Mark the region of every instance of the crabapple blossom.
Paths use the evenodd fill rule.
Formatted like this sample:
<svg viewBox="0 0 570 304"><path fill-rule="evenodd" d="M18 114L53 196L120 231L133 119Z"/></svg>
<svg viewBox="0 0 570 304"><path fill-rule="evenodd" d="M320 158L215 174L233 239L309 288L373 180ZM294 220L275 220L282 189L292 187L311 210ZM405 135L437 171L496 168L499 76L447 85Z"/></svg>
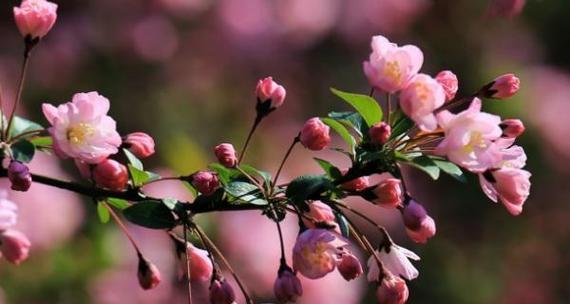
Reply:
<svg viewBox="0 0 570 304"><path fill-rule="evenodd" d="M522 169L510 167L504 167L497 170L491 170L479 175L480 184L484 192L492 201L496 202L500 200L512 215L519 215L522 211L523 205L530 193L530 181L531 173Z"/></svg>
<svg viewBox="0 0 570 304"><path fill-rule="evenodd" d="M274 284L274 293L278 301L281 303L296 302L297 298L302 296L303 290L301 283L299 279L291 269L288 267L278 272L278 276Z"/></svg>
<svg viewBox="0 0 570 304"><path fill-rule="evenodd" d="M7 199L7 193L3 190L0 194L0 232L8 229L16 224L17 220L17 212L18 208L15 203Z"/></svg>
<svg viewBox="0 0 570 304"><path fill-rule="evenodd" d="M213 270L213 265L208 253L206 250L199 249L192 244L188 242L187 249L188 253L190 256L190 269L191 271L190 276L192 281L197 281L206 282L212 278ZM186 266L184 263L184 269Z"/></svg>
<svg viewBox="0 0 570 304"><path fill-rule="evenodd" d="M232 168L236 166L238 162L238 158L237 158L235 149L233 145L228 143L223 143L218 145L214 148L214 152L219 162L226 167L231 168Z"/></svg>
<svg viewBox="0 0 570 304"><path fill-rule="evenodd" d="M225 279L221 278L222 279L217 279L213 281L210 287L210 303L215 304L230 304L235 303L236 296L234 291L230 284Z"/></svg>
<svg viewBox="0 0 570 304"><path fill-rule="evenodd" d="M419 274L418 270L414 267L410 261L410 259L417 261L421 258L411 251L407 249L394 244L391 244L388 249L384 247L376 253L386 269L392 274L401 276L408 280L416 279ZM368 265L369 271L367 277L368 281L378 281L380 274L380 270L377 262L373 255L368 259Z"/></svg>
<svg viewBox="0 0 570 304"><path fill-rule="evenodd" d="M273 81L272 77L267 77L258 81L256 89L256 95L259 103L263 104L264 103L269 102L269 111L277 108L281 106L284 102L286 95L286 91L284 87Z"/></svg>
<svg viewBox="0 0 570 304"><path fill-rule="evenodd" d="M110 159L107 159L102 162L96 165L93 171L93 177L96 183L99 185L112 190L119 191L123 190L127 185L129 178L128 172L126 166L114 160Z"/></svg>
<svg viewBox="0 0 570 304"><path fill-rule="evenodd" d="M398 206L402 203L402 196L403 192L402 189L401 180L396 178L390 173L382 173L379 177L378 183L374 186L371 187L371 193L370 198L366 197L375 204L383 207L390 208L394 208Z"/></svg>
<svg viewBox="0 0 570 304"><path fill-rule="evenodd" d="M484 88L488 88L483 92L486 97L498 99L503 99L511 97L517 93L519 89L520 85L520 81L518 77L511 73L505 74L498 77Z"/></svg>
<svg viewBox="0 0 570 304"><path fill-rule="evenodd" d="M448 70L443 70L445 71L441 71L436 75L435 79L443 88L445 92L446 100L447 101L453 100L458 90L458 80L456 75L452 72Z"/></svg>
<svg viewBox="0 0 570 304"><path fill-rule="evenodd" d="M306 121L300 133L300 142L307 148L311 150L317 151L323 149L330 144L331 140L329 132L330 132L330 127L326 125L317 117L314 117Z"/></svg>
<svg viewBox="0 0 570 304"><path fill-rule="evenodd" d="M387 142L391 135L391 128L389 124L385 122L381 122L371 126L369 130L369 135L372 142L378 144L383 144Z"/></svg>
<svg viewBox="0 0 570 304"><path fill-rule="evenodd" d="M29 240L22 232L15 230L5 230L0 233L0 251L5 259L14 264L18 265L22 262L28 258L31 245Z"/></svg>
<svg viewBox="0 0 570 304"><path fill-rule="evenodd" d="M87 93L79 93L74 95L71 102L60 105L56 108L50 104L44 103L42 106L43 113L51 126L48 130L53 138L53 147L57 155L64 158L75 158L90 164L96 164L101 162L109 156L118 152L118 148L121 144L121 138L116 130L116 123L112 118L107 115L110 105L109 100L96 92L91 92Z"/></svg>
<svg viewBox="0 0 570 304"><path fill-rule="evenodd" d="M191 182L194 187L200 192L205 195L209 195L215 192L219 188L220 184L219 180L216 173L208 171L201 171L196 173L191 176Z"/></svg>
<svg viewBox="0 0 570 304"><path fill-rule="evenodd" d="M399 277L389 274L382 281L376 292L376 297L379 304L404 304L407 300L409 295L409 291L405 281Z"/></svg>
<svg viewBox="0 0 570 304"><path fill-rule="evenodd" d="M156 266L148 261L144 257L139 256L138 273L138 278L139 284L143 289L147 290L152 289L158 286L161 280L160 272Z"/></svg>
<svg viewBox="0 0 570 304"><path fill-rule="evenodd" d="M445 103L446 97L446 93L441 84L427 74L417 74L402 91L400 97L400 103L403 112L415 122L422 131L434 131L437 127L437 120L434 111Z"/></svg>
<svg viewBox="0 0 570 304"><path fill-rule="evenodd" d="M150 156L155 153L155 143L153 138L149 135L143 132L135 132L127 135L124 141L124 145L129 149L129 151L139 158L145 158Z"/></svg>
<svg viewBox="0 0 570 304"><path fill-rule="evenodd" d="M57 4L44 0L24 0L19 7L14 7L13 12L16 24L20 32L23 37L31 37L31 39L42 38L51 30L57 18Z"/></svg>
<svg viewBox="0 0 570 304"><path fill-rule="evenodd" d="M12 190L25 192L29 189L32 183L32 177L27 166L21 162L16 160L12 160L9 165L8 170L8 177L11 183L11 188Z"/></svg>
<svg viewBox="0 0 570 304"><path fill-rule="evenodd" d="M434 220L429 216L423 206L416 202L415 200L411 199L405 207L403 208L402 213L403 220L406 227L406 231L408 235L414 242L419 243L425 243L427 239L433 237L436 232L436 228Z"/></svg>
<svg viewBox="0 0 570 304"><path fill-rule="evenodd" d="M500 126L503 130L503 135L501 136L508 138L515 138L523 134L525 130L525 127L523 123L520 119L506 119L501 122Z"/></svg>
<svg viewBox="0 0 570 304"><path fill-rule="evenodd" d="M363 272L362 266L359 260L351 253L344 253L340 261L337 266L339 272L345 280L349 281L358 278Z"/></svg>
<svg viewBox="0 0 570 304"><path fill-rule="evenodd" d="M318 279L333 271L338 263L342 248L348 245L347 241L339 235L324 229L308 229L299 235L293 249L293 268L304 276L311 279Z"/></svg>
<svg viewBox="0 0 570 304"><path fill-rule="evenodd" d="M369 180L368 176L362 176L344 183L341 185L343 189L351 191L361 191L369 187ZM346 169L342 171L343 175L345 175L348 171L348 169Z"/></svg>
<svg viewBox="0 0 570 304"><path fill-rule="evenodd" d="M407 45L400 47L382 36L378 35L373 37L371 43L372 51L368 60L363 63L364 72L367 77L370 84L374 87L389 93L394 93L406 87L410 81L419 71L423 63L423 54L420 49L412 45Z"/></svg>
<svg viewBox="0 0 570 304"><path fill-rule="evenodd" d="M320 201L314 201L309 204L309 211L307 215L313 220L302 218L303 224L308 228L317 228L318 225L322 225L329 226L335 230L333 231L340 233L340 228L336 222L336 218L331 207L328 205Z"/></svg>

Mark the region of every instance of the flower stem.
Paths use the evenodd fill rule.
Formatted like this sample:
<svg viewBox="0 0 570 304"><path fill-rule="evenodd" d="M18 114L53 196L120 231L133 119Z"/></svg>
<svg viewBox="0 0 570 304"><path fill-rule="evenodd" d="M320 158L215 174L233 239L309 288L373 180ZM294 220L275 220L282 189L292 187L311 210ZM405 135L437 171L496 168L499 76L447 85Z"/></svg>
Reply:
<svg viewBox="0 0 570 304"><path fill-rule="evenodd" d="M299 142L300 142L300 134L294 138L294 139L292 143L289 147L279 167L272 183L272 185L276 185L277 181L286 161L290 155L295 145Z"/></svg>
<svg viewBox="0 0 570 304"><path fill-rule="evenodd" d="M251 139L255 131L262 120L264 116L257 114L252 126L250 130L244 145L239 155L238 164L239 165L243 159L245 155Z"/></svg>
<svg viewBox="0 0 570 304"><path fill-rule="evenodd" d="M389 93L386 94L387 105L386 122L389 125L391 125L391 117L392 107L391 94Z"/></svg>
<svg viewBox="0 0 570 304"><path fill-rule="evenodd" d="M102 203L109 212L112 217L114 220L124 233L134 248L137 254L137 255L142 256L141 252L136 242L122 221L115 212L107 203L103 201L99 203Z"/></svg>
<svg viewBox="0 0 570 304"><path fill-rule="evenodd" d="M191 255L186 246L185 251L186 270L187 274L188 304L192 304L192 300L191 279ZM184 222L183 229L184 245L187 246L188 242L188 225Z"/></svg>

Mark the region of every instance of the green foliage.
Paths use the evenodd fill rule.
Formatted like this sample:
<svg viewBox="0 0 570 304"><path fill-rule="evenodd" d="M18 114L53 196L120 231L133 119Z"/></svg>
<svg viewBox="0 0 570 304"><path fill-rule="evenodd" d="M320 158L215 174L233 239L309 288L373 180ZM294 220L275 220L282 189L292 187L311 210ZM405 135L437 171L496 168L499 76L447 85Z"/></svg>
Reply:
<svg viewBox="0 0 570 304"><path fill-rule="evenodd" d="M327 125L333 129L336 133L340 135L342 139L346 142L349 147L349 149L353 154L355 149L356 141L354 138L349 132L344 125L335 120L331 118L321 118L322 121Z"/></svg>
<svg viewBox="0 0 570 304"><path fill-rule="evenodd" d="M100 223L105 223L109 222L110 218L110 214L109 211L105 205L105 202L101 201L97 202L97 212L99 219L102 222Z"/></svg>
<svg viewBox="0 0 570 304"><path fill-rule="evenodd" d="M314 158L314 159L330 178L335 179L342 177L342 172L336 167L331 163L329 161L318 158Z"/></svg>
<svg viewBox="0 0 570 304"><path fill-rule="evenodd" d="M35 147L30 141L23 139L20 140L11 145L11 150L13 157L17 160L25 163L29 163L33 158L35 153Z"/></svg>
<svg viewBox="0 0 570 304"><path fill-rule="evenodd" d="M336 95L345 101L353 107L362 116L366 123L369 127L381 121L383 117L383 113L381 108L375 99L367 95L358 94L345 92L338 90L334 88L331 88L332 93Z"/></svg>
<svg viewBox="0 0 570 304"><path fill-rule="evenodd" d="M437 180L439 177L440 173L440 169L436 163L430 158L428 156L422 155L421 156L415 157L410 160L411 161L405 162L405 163L421 170L428 174L432 179Z"/></svg>
<svg viewBox="0 0 570 304"><path fill-rule="evenodd" d="M24 118L18 116L14 116L13 118L12 125L10 131L10 137L13 137L25 132L38 131L44 130L44 128L40 125L39 124ZM7 124L4 125L7 126Z"/></svg>
<svg viewBox="0 0 570 304"><path fill-rule="evenodd" d="M130 204L126 200L115 198L107 198L106 201L108 204L120 210L126 209L126 208L130 206Z"/></svg>
<svg viewBox="0 0 570 304"><path fill-rule="evenodd" d="M357 133L361 137L365 137L368 133L368 127L362 116L356 112L349 111L345 112L330 112L327 116L338 121L344 124L349 127Z"/></svg>
<svg viewBox="0 0 570 304"><path fill-rule="evenodd" d="M295 179L289 184L286 191L286 195L292 203L298 206L302 210L308 211L308 207L306 203L306 200L321 198L321 194L326 191L332 190L334 186L330 180L326 176L320 175L314 175L308 176L302 176Z"/></svg>
<svg viewBox="0 0 570 304"><path fill-rule="evenodd" d="M143 185L148 182L155 180L160 179L160 175L149 171L145 171L142 163L136 156L126 149L122 149L129 162L128 167L129 172L133 186L138 187Z"/></svg>
<svg viewBox="0 0 570 304"><path fill-rule="evenodd" d="M457 180L463 183L467 182L466 178L462 170L456 165L448 160L437 158L432 157L433 162L438 166L441 170Z"/></svg>
<svg viewBox="0 0 570 304"><path fill-rule="evenodd" d="M135 224L152 229L168 229L172 228L177 224L174 216L170 209L166 205L159 201L147 200L134 204L122 211L126 219Z"/></svg>
<svg viewBox="0 0 570 304"><path fill-rule="evenodd" d="M232 203L245 203L257 205L266 205L269 203L264 199L262 194L258 187L252 184L245 182L237 181L233 181L224 187L225 191L233 198Z"/></svg>

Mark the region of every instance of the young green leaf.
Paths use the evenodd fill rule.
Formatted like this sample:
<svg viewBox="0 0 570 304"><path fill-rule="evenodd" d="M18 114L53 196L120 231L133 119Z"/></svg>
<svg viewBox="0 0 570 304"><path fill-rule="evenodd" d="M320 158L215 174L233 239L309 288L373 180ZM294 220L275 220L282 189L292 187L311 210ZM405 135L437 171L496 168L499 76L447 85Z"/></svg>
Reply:
<svg viewBox="0 0 570 304"><path fill-rule="evenodd" d="M463 183L467 182L466 178L462 170L458 166L453 163L449 161L435 158L432 158L433 161L441 170L457 180Z"/></svg>
<svg viewBox="0 0 570 304"><path fill-rule="evenodd" d="M142 186L143 185L150 180L150 176L146 171L140 170L133 165L128 163L128 167L133 184L133 186L138 187Z"/></svg>
<svg viewBox="0 0 570 304"><path fill-rule="evenodd" d="M30 142L28 140L22 139L11 145L11 149L13 157L17 160L23 162L28 163L33 159L35 152L35 146Z"/></svg>
<svg viewBox="0 0 570 304"><path fill-rule="evenodd" d="M363 117L369 127L381 121L383 116L383 113L381 108L375 99L369 96L365 95L345 92L338 90L334 88L331 88L332 93L336 95L348 103L355 108L358 113Z"/></svg>
<svg viewBox="0 0 570 304"><path fill-rule="evenodd" d="M440 173L440 169L432 159L424 155L421 156L417 157L416 157L411 160L412 161L406 162L406 163L423 171L429 175L432 179L437 180L439 177Z"/></svg>
<svg viewBox="0 0 570 304"><path fill-rule="evenodd" d="M123 151L129 162L132 166L140 171L144 171L144 168L142 162L133 154L128 150L127 149L123 149Z"/></svg>
<svg viewBox="0 0 570 304"><path fill-rule="evenodd" d="M263 197L259 189L255 185L248 183L239 181L235 181L228 184L225 188L226 192L234 198L236 202L243 202L256 205L267 205L268 203Z"/></svg>
<svg viewBox="0 0 570 304"><path fill-rule="evenodd" d="M12 137L16 136L25 132L37 131L44 130L44 128L40 125L39 124L24 118L18 116L14 116L13 118L12 125L10 131L10 136Z"/></svg>
<svg viewBox="0 0 570 304"><path fill-rule="evenodd" d="M130 204L126 200L115 198L107 198L106 201L108 204L120 210L126 209L126 208L130 206Z"/></svg>
<svg viewBox="0 0 570 304"><path fill-rule="evenodd" d="M97 203L97 210L98 216L101 222L101 223L105 223L109 222L110 218L110 214L108 209L106 208L105 204L106 203L101 201Z"/></svg>
<svg viewBox="0 0 570 304"><path fill-rule="evenodd" d="M341 177L342 175L341 171L331 163L328 161L318 158L314 158L314 159L325 172L327 175L333 179L337 179Z"/></svg>
<svg viewBox="0 0 570 304"><path fill-rule="evenodd" d="M333 129L338 134L339 134L348 145L349 146L349 150L353 152L354 154L354 148L356 144L356 142L354 138L342 124L331 118L321 118L322 122L324 123Z"/></svg>
<svg viewBox="0 0 570 304"><path fill-rule="evenodd" d="M31 138L28 140L37 147L35 148L40 148L52 146L53 144L53 138L50 136L39 136Z"/></svg>
<svg viewBox="0 0 570 304"><path fill-rule="evenodd" d="M265 184L269 185L271 182L271 175L267 172L259 170L249 165L245 164L241 164L239 167L244 171L250 175L255 176L261 177L263 180Z"/></svg>
<svg viewBox="0 0 570 304"><path fill-rule="evenodd" d="M168 207L159 201L150 201L144 201L134 204L122 211L126 219L135 224L152 229L168 229L172 228L177 224L174 216Z"/></svg>
<svg viewBox="0 0 570 304"><path fill-rule="evenodd" d="M292 181L287 188L286 192L286 196L296 205L304 211L308 211L308 207L305 201L311 199L318 199L321 194L326 191L330 190L334 188L332 183L326 176L320 175L314 176L302 176L297 178Z"/></svg>
<svg viewBox="0 0 570 304"><path fill-rule="evenodd" d="M356 112L348 111L346 112L331 112L327 115L329 117L343 123L354 130L360 137L364 137L364 135L368 133L369 128L361 115Z"/></svg>

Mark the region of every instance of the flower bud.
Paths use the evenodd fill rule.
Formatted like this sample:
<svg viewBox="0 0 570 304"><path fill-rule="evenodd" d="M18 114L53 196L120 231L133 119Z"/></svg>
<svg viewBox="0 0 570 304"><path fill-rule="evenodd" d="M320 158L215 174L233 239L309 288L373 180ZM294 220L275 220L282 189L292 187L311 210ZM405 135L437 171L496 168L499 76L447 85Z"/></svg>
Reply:
<svg viewBox="0 0 570 304"><path fill-rule="evenodd" d="M31 39L42 38L51 30L57 18L57 5L51 2L44 0L25 0L21 2L20 7L14 7L13 12L16 24L23 37L30 37Z"/></svg>
<svg viewBox="0 0 570 304"><path fill-rule="evenodd" d="M199 281L206 282L212 278L213 270L213 265L208 253L206 250L199 249L190 243L188 243L187 248L187 252L190 256L190 272L190 276L192 281ZM186 262L183 267L186 272Z"/></svg>
<svg viewBox="0 0 570 304"><path fill-rule="evenodd" d="M124 142L127 147L133 154L139 158L145 158L150 156L155 153L155 143L153 138L149 135L145 133L141 132L137 132L128 134Z"/></svg>
<svg viewBox="0 0 570 304"><path fill-rule="evenodd" d="M116 191L120 191L124 189L127 185L129 178L127 168L123 164L111 159L107 159L97 165L93 171L93 175L95 182L99 185L112 190Z"/></svg>
<svg viewBox="0 0 570 304"><path fill-rule="evenodd" d="M8 170L8 177L11 183L11 189L17 191L21 191L25 192L29 189L32 183L32 179L31 175L27 166L20 161L12 160L9 165Z"/></svg>
<svg viewBox="0 0 570 304"><path fill-rule="evenodd" d="M31 244L28 238L22 233L18 231L14 230L5 230L0 235L0 251L5 258L10 262L14 264L18 265L22 262L27 259L29 255L29 251Z"/></svg>
<svg viewBox="0 0 570 304"><path fill-rule="evenodd" d="M414 242L419 243L424 243L430 238L434 236L436 232L436 228L434 220L430 217L422 206L413 200L411 200L408 205L404 208L402 213L407 234Z"/></svg>
<svg viewBox="0 0 570 304"><path fill-rule="evenodd" d="M518 119L505 119L507 120L503 120L500 126L503 130L503 132L502 136L508 138L515 138L519 136L524 133L525 129L525 127L522 121Z"/></svg>
<svg viewBox="0 0 570 304"><path fill-rule="evenodd" d="M385 122L381 122L372 126L369 130L369 135L372 142L378 144L383 144L387 142L391 135L391 129L390 125Z"/></svg>
<svg viewBox="0 0 570 304"><path fill-rule="evenodd" d="M456 75L452 72L448 70L445 70L438 73L435 78L437 82L441 83L440 84L443 88L445 92L446 100L447 101L453 100L458 90L458 80Z"/></svg>
<svg viewBox="0 0 570 304"><path fill-rule="evenodd" d="M139 284L144 290L154 289L160 283L161 279L160 273L157 267L153 264L148 261L143 257L139 256L138 274L138 278Z"/></svg>
<svg viewBox="0 0 570 304"><path fill-rule="evenodd" d="M340 234L340 227L336 222L336 218L331 207L324 203L320 201L314 201L309 204L309 208L308 217L312 219L312 221L303 217L302 220L304 224L307 228L321 228L326 227L331 229Z"/></svg>
<svg viewBox="0 0 570 304"><path fill-rule="evenodd" d="M369 179L366 175L361 177L357 178L344 183L341 186L343 189L351 191L361 191L369 187ZM346 174L347 170L345 170L342 174Z"/></svg>
<svg viewBox="0 0 570 304"><path fill-rule="evenodd" d="M230 304L234 303L236 298L235 293L233 289L229 283L225 279L221 278L222 279L217 279L213 281L210 287L210 304Z"/></svg>
<svg viewBox="0 0 570 304"><path fill-rule="evenodd" d="M349 281L355 279L363 274L363 270L362 266L360 262L352 253L347 253L342 256L341 260L337 266L339 272L346 281Z"/></svg>
<svg viewBox="0 0 570 304"><path fill-rule="evenodd" d="M402 193L401 180L393 177L390 173L382 173L380 182L376 185L371 188L371 193L365 196L370 196L365 198L380 206L389 208L393 208L397 207L401 204L402 200Z"/></svg>
<svg viewBox="0 0 570 304"><path fill-rule="evenodd" d="M217 176L214 172L206 171L201 171L196 173L191 176L191 182L194 187L200 192L205 195L209 195L215 192L219 188L220 184Z"/></svg>
<svg viewBox="0 0 570 304"><path fill-rule="evenodd" d="M318 151L324 149L332 141L329 134L330 128L326 125L317 117L314 117L308 120L307 120L302 129L300 135L300 140L303 145L307 148L311 150Z"/></svg>
<svg viewBox="0 0 570 304"><path fill-rule="evenodd" d="M286 91L284 87L273 81L272 77L266 77L258 82L256 89L256 93L258 104L267 104L267 108L263 110L267 113L281 106L285 99L286 95Z"/></svg>
<svg viewBox="0 0 570 304"><path fill-rule="evenodd" d="M484 87L483 91L483 95L488 98L503 99L511 97L517 93L519 89L520 84L520 80L513 74L506 74L496 78L494 81Z"/></svg>
<svg viewBox="0 0 570 304"><path fill-rule="evenodd" d="M409 292L407 286L404 280L396 276L390 274L384 278L381 284L378 288L376 294L378 304L403 304L408 300Z"/></svg>
<svg viewBox="0 0 570 304"><path fill-rule="evenodd" d="M298 277L294 274L288 266L282 270L279 271L278 276L274 284L274 293L277 299L281 303L296 302L297 298L302 296L303 292L302 286L300 281Z"/></svg>
<svg viewBox="0 0 570 304"><path fill-rule="evenodd" d="M236 152L233 145L228 143L223 143L218 145L214 148L214 152L219 162L220 163L226 167L231 168L235 167L237 165L238 159L236 155Z"/></svg>

